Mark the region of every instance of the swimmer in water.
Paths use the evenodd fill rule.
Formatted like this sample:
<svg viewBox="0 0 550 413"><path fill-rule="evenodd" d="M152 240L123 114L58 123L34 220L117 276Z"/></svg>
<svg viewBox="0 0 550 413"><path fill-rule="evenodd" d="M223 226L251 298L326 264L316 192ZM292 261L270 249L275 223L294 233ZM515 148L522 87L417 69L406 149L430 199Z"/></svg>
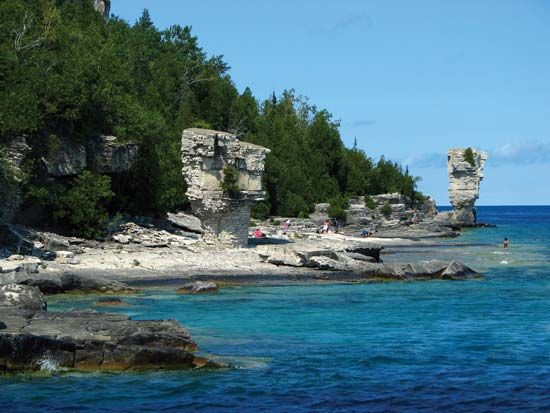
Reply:
<svg viewBox="0 0 550 413"><path fill-rule="evenodd" d="M509 242L507 238L504 238L503 247L504 249L508 249L509 247Z"/></svg>

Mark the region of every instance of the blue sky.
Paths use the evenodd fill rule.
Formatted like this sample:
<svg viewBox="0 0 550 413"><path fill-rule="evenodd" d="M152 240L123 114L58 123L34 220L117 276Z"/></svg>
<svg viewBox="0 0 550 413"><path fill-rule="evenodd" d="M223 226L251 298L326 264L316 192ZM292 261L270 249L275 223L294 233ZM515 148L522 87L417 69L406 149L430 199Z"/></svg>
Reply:
<svg viewBox="0 0 550 413"><path fill-rule="evenodd" d="M449 147L471 146L487 150L490 156L481 190L479 205L550 204L550 21L550 0L381 1L353 0L328 1L318 0L211 0L191 1L169 0L112 0L112 13L132 23L146 7L157 27L164 28L173 24L190 25L207 54L223 54L231 67L230 73L240 91L249 85L258 98L265 98L271 93L293 88L319 107L328 109L341 123L342 138L350 146L356 137L360 147L375 159L381 155L408 164L412 173L423 178L419 189L434 196L439 205L448 205L445 153Z"/></svg>

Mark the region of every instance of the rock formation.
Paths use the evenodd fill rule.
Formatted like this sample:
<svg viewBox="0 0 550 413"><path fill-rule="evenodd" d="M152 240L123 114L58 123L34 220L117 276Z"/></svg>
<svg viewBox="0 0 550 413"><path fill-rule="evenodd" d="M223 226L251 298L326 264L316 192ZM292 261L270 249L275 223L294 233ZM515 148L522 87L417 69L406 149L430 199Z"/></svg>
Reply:
<svg viewBox="0 0 550 413"><path fill-rule="evenodd" d="M413 210L416 208L418 216L421 220L426 219L430 219L437 215L437 209L434 202L430 197L426 197L422 203L416 207L411 199L399 193L391 193L370 196L373 202L374 209L370 209L365 203L365 197L361 196L348 199L349 207L346 211L347 215L346 222L349 225L354 225L365 226L374 229L380 226L397 225L407 225L411 223L414 214ZM329 218L328 211L330 204L326 203L315 204L315 210L309 217L319 225L324 221ZM391 213L388 220L382 213L381 210L386 203L391 207Z"/></svg>
<svg viewBox="0 0 550 413"><path fill-rule="evenodd" d="M91 310L72 310L64 313L46 312L46 299L37 287L18 285L7 285L0 288L0 374L5 373L40 370L47 366L63 369L73 369L91 371L127 371L132 370L217 368L225 366L192 354L198 347L186 329L174 320L135 321L124 315L118 314L99 313Z"/></svg>
<svg viewBox="0 0 550 413"><path fill-rule="evenodd" d="M205 230L204 236L214 235L219 241L241 246L248 245L248 229L251 205L256 201L262 200L265 194L262 190L262 174L264 170L265 158L269 150L263 147L239 141L236 136L225 132L201 129L188 129L183 132L182 141L182 151L183 173L188 186L187 193L194 213L201 221ZM238 172L238 193L230 194L222 189L225 171L229 167L234 167Z"/></svg>
<svg viewBox="0 0 550 413"><path fill-rule="evenodd" d="M93 0L93 5L95 10L100 13L106 18L108 18L110 13L111 1L109 0Z"/></svg>
<svg viewBox="0 0 550 413"><path fill-rule="evenodd" d="M469 226L476 224L476 216L475 203L479 196L480 183L483 178L483 169L488 156L488 153L476 150L472 150L473 157L468 161L465 156L466 150L459 148L448 150L448 162L447 166L449 175L449 198L454 211L451 215L451 219L462 225Z"/></svg>
<svg viewBox="0 0 550 413"><path fill-rule="evenodd" d="M297 267L306 267L322 271L337 272L336 279L349 281L384 280L405 281L439 279L450 280L460 280L480 278L480 274L463 264L457 261L446 262L437 260L423 261L412 263L384 263L380 261L381 246L345 243L345 249L338 248L338 240L332 239L330 244L324 247L318 243L305 243L258 247L259 256L265 262L280 266ZM330 279L332 275L324 273L317 276L319 278Z"/></svg>

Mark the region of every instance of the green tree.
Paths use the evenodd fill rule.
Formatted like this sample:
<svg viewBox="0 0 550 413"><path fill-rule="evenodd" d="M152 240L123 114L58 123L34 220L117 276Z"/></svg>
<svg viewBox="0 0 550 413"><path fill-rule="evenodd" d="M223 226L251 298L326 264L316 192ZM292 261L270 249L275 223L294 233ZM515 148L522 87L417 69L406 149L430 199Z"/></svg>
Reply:
<svg viewBox="0 0 550 413"><path fill-rule="evenodd" d="M382 207L381 207L380 211L386 219L389 219L391 217L392 213L392 209L389 203L387 202L386 201Z"/></svg>
<svg viewBox="0 0 550 413"><path fill-rule="evenodd" d="M475 166L476 162L475 161L475 156L473 151L471 147L469 147L465 149L463 154L464 160L470 164L471 166Z"/></svg>
<svg viewBox="0 0 550 413"><path fill-rule="evenodd" d="M233 197L237 196L240 190L239 187L239 172L235 167L229 166L223 169L223 176L222 187L223 191L227 193L229 196Z"/></svg>
<svg viewBox="0 0 550 413"><path fill-rule="evenodd" d="M367 195L364 200L365 204L365 206L371 210L375 210L377 206L377 205L373 198L372 197Z"/></svg>
<svg viewBox="0 0 550 413"><path fill-rule="evenodd" d="M106 204L113 196L110 185L110 178L106 176L96 175L88 171L83 171L74 181L70 187L59 199L59 204L54 212L55 217L60 219L67 218L70 227L74 233L87 237L91 237L100 236L103 232L107 217Z"/></svg>

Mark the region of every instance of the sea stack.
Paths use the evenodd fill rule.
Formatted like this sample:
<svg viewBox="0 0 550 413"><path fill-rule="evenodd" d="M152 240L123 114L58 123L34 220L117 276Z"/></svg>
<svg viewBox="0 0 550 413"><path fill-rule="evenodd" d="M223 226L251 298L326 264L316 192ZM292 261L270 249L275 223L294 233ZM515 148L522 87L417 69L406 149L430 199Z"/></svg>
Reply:
<svg viewBox="0 0 550 413"><path fill-rule="evenodd" d="M110 5L111 1L109 0L93 0L93 5L95 10L100 13L107 19L109 18L111 3Z"/></svg>
<svg viewBox="0 0 550 413"><path fill-rule="evenodd" d="M190 201L193 212L202 222L204 229L203 238L207 239L212 238L223 243L239 246L246 246L248 242L248 229L250 217L250 208L254 202L264 199L265 194L262 188L262 175L265 165L265 157L270 152L267 148L239 141L235 135L225 132L194 128L184 130L182 138L182 153L183 173L188 188L186 193ZM233 181L233 190L224 189L224 181L227 185L229 172Z"/></svg>
<svg viewBox="0 0 550 413"><path fill-rule="evenodd" d="M483 169L488 156L487 152L480 151L470 148L456 148L448 151L449 195L451 205L453 206L452 219L462 226L474 226L477 222L476 217L475 202L479 197L480 183L483 178Z"/></svg>

